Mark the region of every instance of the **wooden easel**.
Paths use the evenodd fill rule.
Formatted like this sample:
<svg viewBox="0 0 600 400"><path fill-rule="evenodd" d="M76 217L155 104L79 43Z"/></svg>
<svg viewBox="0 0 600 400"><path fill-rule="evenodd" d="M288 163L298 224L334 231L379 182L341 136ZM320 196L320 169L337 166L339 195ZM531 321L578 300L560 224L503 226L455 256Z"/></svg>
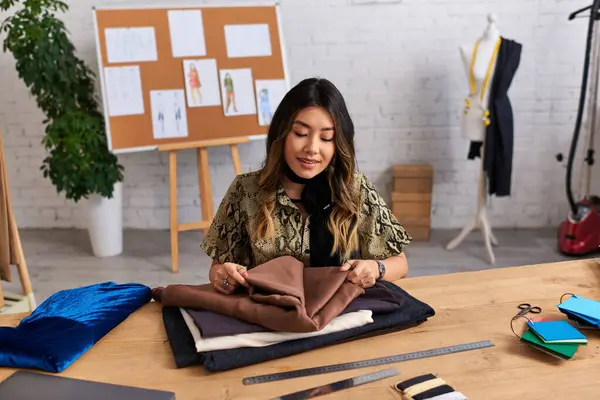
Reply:
<svg viewBox="0 0 600 400"><path fill-rule="evenodd" d="M447 250L453 250L466 238L473 229L477 228L481 230L483 235L485 245L488 255L490 264L495 264L495 256L492 248L492 244L497 246L498 242L492 231L490 223L487 214L486 200L487 198L486 191L487 187L486 182L487 182L486 175L484 168L484 145L482 145L480 150L481 160L481 165L479 179L477 209L475 216L471 218L456 238L447 244Z"/></svg>
<svg viewBox="0 0 600 400"><path fill-rule="evenodd" d="M14 252L16 260L17 271L18 271L23 292L29 304L29 310L32 311L37 307L27 266L17 226L12 209L10 186L8 183L8 175L6 169L3 143L2 140L2 132L0 128L0 173L2 174L1 179L5 184L6 200L8 211L8 227L9 235L12 239L12 243L14 247ZM5 297L12 297L6 293L5 293Z"/></svg>
<svg viewBox="0 0 600 400"><path fill-rule="evenodd" d="M214 211L209 167L208 152L208 147L213 147L229 145L231 151L234 168L236 175L242 174L242 169L237 145L249 142L251 138L245 137L239 137L235 138L219 139L191 142L187 143L166 144L158 146L158 151L169 151L169 177L170 207L170 229L172 272L179 272L178 232L202 229L206 235L214 217ZM177 201L177 151L188 149L196 149L197 153L198 173L202 220L197 222L185 223L181 224L178 222Z"/></svg>

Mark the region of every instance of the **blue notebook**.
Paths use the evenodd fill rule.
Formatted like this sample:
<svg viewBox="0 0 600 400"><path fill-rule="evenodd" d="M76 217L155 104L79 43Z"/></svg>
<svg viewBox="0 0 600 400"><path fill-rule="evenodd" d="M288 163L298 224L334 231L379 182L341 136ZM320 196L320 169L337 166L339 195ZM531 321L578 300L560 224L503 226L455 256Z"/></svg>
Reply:
<svg viewBox="0 0 600 400"><path fill-rule="evenodd" d="M543 341L546 343L553 343L557 344L561 343L582 344L588 344L587 337L566 321L562 320L553 321L529 322L527 324L532 331Z"/></svg>
<svg viewBox="0 0 600 400"><path fill-rule="evenodd" d="M557 305L560 311L566 314L572 314L596 326L600 324L600 302L583 297L577 296L573 296L565 301Z"/></svg>
<svg viewBox="0 0 600 400"><path fill-rule="evenodd" d="M585 315L573 312L566 312L565 314L571 319L577 321L583 322L593 327L600 328L600 321L595 319L593 319Z"/></svg>

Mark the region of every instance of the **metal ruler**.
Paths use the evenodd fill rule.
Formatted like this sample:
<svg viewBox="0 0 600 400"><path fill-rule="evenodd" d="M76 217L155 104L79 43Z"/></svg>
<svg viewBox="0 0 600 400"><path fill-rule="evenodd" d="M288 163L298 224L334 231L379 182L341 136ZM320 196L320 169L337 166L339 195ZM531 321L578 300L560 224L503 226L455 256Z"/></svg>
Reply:
<svg viewBox="0 0 600 400"><path fill-rule="evenodd" d="M391 368L373 373L358 376L310 388L271 399L272 400L295 400L308 399L355 387L361 385L398 375L398 371L394 368Z"/></svg>
<svg viewBox="0 0 600 400"><path fill-rule="evenodd" d="M243 378L242 382L246 385L277 381L314 375L362 368L412 360L432 357L449 354L491 347L495 345L490 341L482 341L472 343L462 344L416 352L371 359L352 362L315 367L292 371L248 377Z"/></svg>

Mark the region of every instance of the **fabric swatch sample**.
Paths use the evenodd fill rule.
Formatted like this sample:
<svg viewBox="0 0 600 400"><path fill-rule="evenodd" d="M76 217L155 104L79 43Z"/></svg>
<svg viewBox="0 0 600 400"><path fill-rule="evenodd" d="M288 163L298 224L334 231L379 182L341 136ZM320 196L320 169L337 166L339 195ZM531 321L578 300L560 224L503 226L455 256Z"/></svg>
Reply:
<svg viewBox="0 0 600 400"><path fill-rule="evenodd" d="M521 340L525 342L529 345L537 349L559 358L567 360L572 358L579 346L579 344L557 344L545 343L536 335L532 331L528 329L522 334Z"/></svg>
<svg viewBox="0 0 600 400"><path fill-rule="evenodd" d="M427 400L468 400L466 396L460 392L456 391L452 392L451 392L432 397Z"/></svg>
<svg viewBox="0 0 600 400"><path fill-rule="evenodd" d="M56 292L39 305L29 316L25 318L15 327L0 327L0 365L5 367L38 369L50 372L60 372L68 367L97 342L134 312L151 300L151 289L144 285L135 283L119 284L112 282L105 282L88 286Z"/></svg>
<svg viewBox="0 0 600 400"><path fill-rule="evenodd" d="M573 296L556 306L564 313L573 313L584 317L595 325L600 323L600 302L598 301L578 296Z"/></svg>
<svg viewBox="0 0 600 400"><path fill-rule="evenodd" d="M436 379L436 376L430 373L414 377L403 381L396 384L396 388L401 391L403 391L410 387L423 382L430 380Z"/></svg>
<svg viewBox="0 0 600 400"><path fill-rule="evenodd" d="M442 385L446 385L446 383L443 379L438 377L434 379L429 380L413 385L404 390L403 392L406 396L413 397L424 392Z"/></svg>
<svg viewBox="0 0 600 400"><path fill-rule="evenodd" d="M566 321L562 320L555 321L546 321L533 323L529 322L527 324L532 331L546 343L576 343L587 344L587 337Z"/></svg>
<svg viewBox="0 0 600 400"><path fill-rule="evenodd" d="M433 397L442 395L448 393L454 392L454 388L447 384L443 384L445 385L438 386L413 396L413 400L424 400L433 398Z"/></svg>

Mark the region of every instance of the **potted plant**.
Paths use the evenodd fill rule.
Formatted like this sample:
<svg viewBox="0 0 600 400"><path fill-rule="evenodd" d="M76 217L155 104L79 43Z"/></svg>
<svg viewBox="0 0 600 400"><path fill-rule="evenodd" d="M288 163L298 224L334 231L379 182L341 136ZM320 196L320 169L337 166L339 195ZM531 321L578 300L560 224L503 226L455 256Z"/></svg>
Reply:
<svg viewBox="0 0 600 400"><path fill-rule="evenodd" d="M90 215L88 227L93 250L96 256L109 256L122 253L122 192L123 169L115 155L108 149L105 130L105 124L95 89L95 74L75 53L75 49L68 36L68 32L63 22L55 16L59 12L66 12L69 8L64 2L56 0L0 0L0 10L7 12L15 6L23 6L3 21L0 30L6 36L3 43L4 52L10 51L15 59L18 74L28 88L46 117L44 121L45 133L42 142L48 154L40 167L44 177L50 179L58 193L64 193L66 198L77 203L82 199L87 199Z"/></svg>

